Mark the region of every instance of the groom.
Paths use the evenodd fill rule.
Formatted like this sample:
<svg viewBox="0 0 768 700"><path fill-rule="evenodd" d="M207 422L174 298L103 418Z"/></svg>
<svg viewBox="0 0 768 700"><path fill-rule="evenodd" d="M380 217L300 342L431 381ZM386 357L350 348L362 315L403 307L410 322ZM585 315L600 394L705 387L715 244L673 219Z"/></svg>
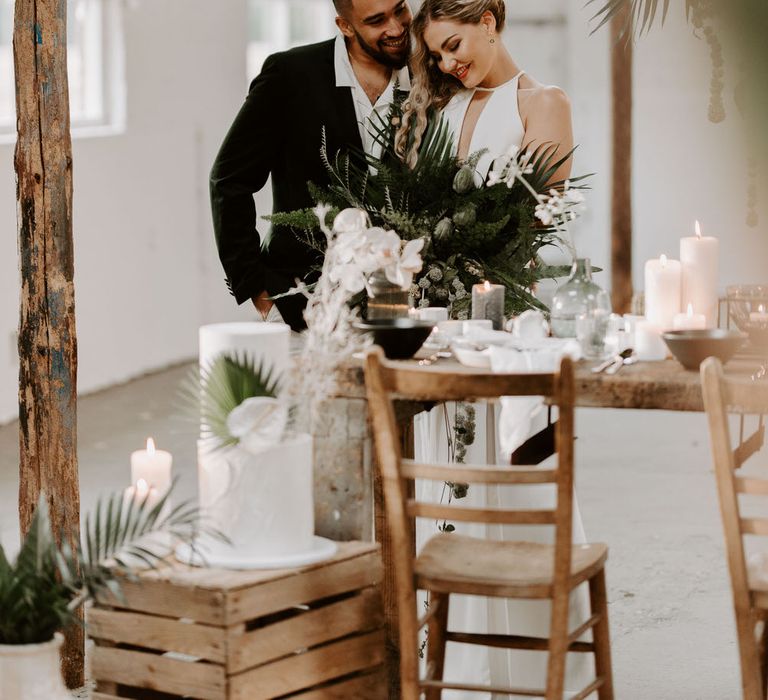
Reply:
<svg viewBox="0 0 768 700"><path fill-rule="evenodd" d="M406 65L410 51L409 29L412 17L407 0L334 0L340 34L336 39L272 55L265 62L218 153L210 177L210 195L217 246L231 292L239 304L250 300L265 320L285 320L295 331L305 327L302 314L306 299L300 294L276 300L277 309L269 298L289 290L319 262L317 253L287 228L274 227L264 239L259 234L253 194L263 188L270 174L272 179L273 213L315 207L307 189L307 181L323 186L329 181L319 153L324 128L328 156L353 146L378 156L368 120L387 116L393 102L395 85L406 91L410 86Z"/></svg>

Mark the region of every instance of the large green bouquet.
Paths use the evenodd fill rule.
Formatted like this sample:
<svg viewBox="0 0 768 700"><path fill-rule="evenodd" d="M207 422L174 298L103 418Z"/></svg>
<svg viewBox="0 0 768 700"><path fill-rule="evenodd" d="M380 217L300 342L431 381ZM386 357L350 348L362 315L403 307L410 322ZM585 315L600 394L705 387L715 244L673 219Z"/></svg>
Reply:
<svg viewBox="0 0 768 700"><path fill-rule="evenodd" d="M415 167L409 167L394 153L393 136L401 117L396 109L375 131L383 153L377 158L357 150L330 158L323 141L321 152L331 180L327 187L308 185L314 199L330 206L332 216L349 206L366 210L373 225L395 230L404 241L422 238L424 267L411 286L411 294L420 306L449 306L453 318L466 318L471 305L471 286L486 280L506 286L506 313L511 316L530 308L545 308L531 292L538 280L564 275L565 269L544 264L539 254L543 247L560 244L565 223L574 218L582 201L580 177L567 182L550 183L554 173L573 153L556 158L556 146L541 146L529 152L513 150L496 160L486 181L475 170L483 152L475 153L464 163L454 157L452 139L446 123L436 114L431 115ZM311 245L322 250L324 242L314 210L303 210L269 216L272 223L301 231Z"/></svg>

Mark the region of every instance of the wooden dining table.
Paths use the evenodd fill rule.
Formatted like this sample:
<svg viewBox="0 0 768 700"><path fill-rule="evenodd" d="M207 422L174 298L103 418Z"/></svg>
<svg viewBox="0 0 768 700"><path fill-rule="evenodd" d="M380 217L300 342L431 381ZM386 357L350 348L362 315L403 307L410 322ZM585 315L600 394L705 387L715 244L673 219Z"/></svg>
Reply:
<svg viewBox="0 0 768 700"><path fill-rule="evenodd" d="M389 674L389 698L399 698L397 618L391 551L385 516L382 492L372 455L370 430L368 425L362 362L347 365L342 369L331 415L336 415L336 428L320 439L322 457L318 458L318 446L316 437L316 518L318 534L343 539L375 539L381 544L384 566L381 588L384 606ZM591 372L598 362L580 361L575 366L576 406L587 408L641 409L697 412L704 410L699 372L685 369L674 358L656 362L641 362L623 367L614 375ZM740 355L725 365L726 376L743 378L745 382L760 379L768 362L768 358L757 355ZM429 407L412 403L397 406L403 434L403 456L413 456L413 416ZM425 372L448 373L456 372L467 373L482 371L463 366L453 359L442 359L422 366ZM355 452L355 464L340 465L351 456L338 441L342 437L338 427L346 422L346 435L354 436L367 446ZM324 473L329 476L345 473L343 488L332 479L323 478ZM341 526L337 513L345 512L348 518ZM419 360L403 361L414 364ZM337 456L342 449L341 461Z"/></svg>

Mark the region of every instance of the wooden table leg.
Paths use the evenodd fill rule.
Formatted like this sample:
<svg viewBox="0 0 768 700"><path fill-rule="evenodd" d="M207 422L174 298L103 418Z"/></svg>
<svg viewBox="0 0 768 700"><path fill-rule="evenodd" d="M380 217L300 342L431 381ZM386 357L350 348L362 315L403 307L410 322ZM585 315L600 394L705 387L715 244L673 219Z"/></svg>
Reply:
<svg viewBox="0 0 768 700"><path fill-rule="evenodd" d="M400 659L398 632L398 620L393 560L391 541L387 524L382 485L378 466L374 463L374 522L376 541L380 543L384 570L381 589L383 601L385 626L386 654L386 668L389 686L389 700L400 700ZM407 418L400 423L402 442L401 449L403 458L414 458L414 427L413 418ZM410 480L409 485L412 490L415 485ZM415 553L415 535L412 547Z"/></svg>

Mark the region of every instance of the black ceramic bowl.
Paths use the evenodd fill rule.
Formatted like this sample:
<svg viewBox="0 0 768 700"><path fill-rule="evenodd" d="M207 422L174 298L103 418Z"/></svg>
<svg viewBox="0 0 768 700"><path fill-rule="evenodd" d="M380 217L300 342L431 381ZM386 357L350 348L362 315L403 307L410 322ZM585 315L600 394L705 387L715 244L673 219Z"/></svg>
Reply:
<svg viewBox="0 0 768 700"><path fill-rule="evenodd" d="M387 358L394 359L409 359L419 350L433 329L435 324L429 321L422 321L403 318L397 319L383 319L359 321L354 326L361 331L371 333L375 344L381 346Z"/></svg>
<svg viewBox="0 0 768 700"><path fill-rule="evenodd" d="M715 356L724 364L730 360L747 338L746 334L735 330L715 329L708 330L681 330L665 332L662 336L673 355L686 369L698 370L701 362L709 356Z"/></svg>

